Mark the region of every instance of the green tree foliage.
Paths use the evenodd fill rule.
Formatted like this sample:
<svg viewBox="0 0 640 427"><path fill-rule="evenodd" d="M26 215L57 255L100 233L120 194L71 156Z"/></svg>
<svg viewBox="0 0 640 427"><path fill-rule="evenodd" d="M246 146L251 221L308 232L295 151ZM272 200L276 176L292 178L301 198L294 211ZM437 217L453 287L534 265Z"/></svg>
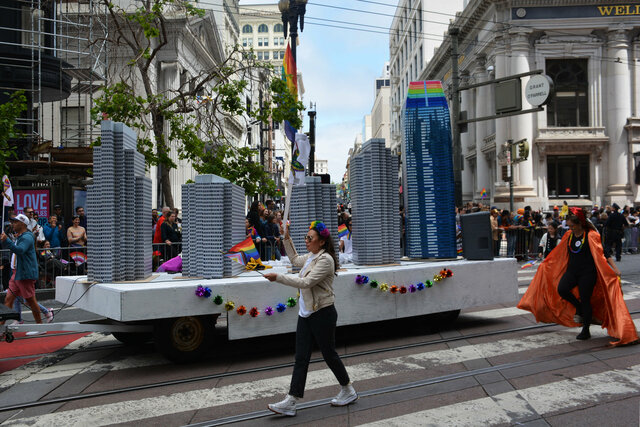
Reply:
<svg viewBox="0 0 640 427"><path fill-rule="evenodd" d="M26 97L23 91L19 91L11 94L8 101L0 106L0 176L8 174L10 171L6 162L16 157L15 148L10 144L10 140L20 137L20 132L16 130L17 119L27 110Z"/></svg>
<svg viewBox="0 0 640 427"><path fill-rule="evenodd" d="M249 162L249 158L256 155L250 149L233 147L232 141L238 137L229 134L229 124L244 116L247 123L289 120L294 127L301 128L300 112L305 108L288 90L271 65L258 62L252 52L242 51L240 46L228 47L217 63L180 82L180 87L161 91L157 90L157 56L171 41L168 36L178 28L190 26L192 21L207 19L207 13L186 0L142 0L136 9L123 9L111 2L104 0L116 29L114 38L110 42L116 46L127 48L131 56L121 74L119 81L105 86L92 111L95 120L108 119L121 122L138 131L138 150L144 154L148 165L156 165L160 168L162 189L166 205L173 206L168 170L177 166L169 154L175 148L178 159L189 161L199 173L215 173L245 188L247 194L275 192L275 186L261 165ZM263 95L261 104L246 105L245 95L260 88Z"/></svg>

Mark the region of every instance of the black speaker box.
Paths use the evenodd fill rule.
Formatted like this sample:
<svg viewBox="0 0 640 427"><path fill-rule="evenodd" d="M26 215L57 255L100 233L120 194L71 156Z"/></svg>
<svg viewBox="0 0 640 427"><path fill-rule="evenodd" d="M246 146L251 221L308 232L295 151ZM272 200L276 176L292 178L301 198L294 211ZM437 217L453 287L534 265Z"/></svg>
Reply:
<svg viewBox="0 0 640 427"><path fill-rule="evenodd" d="M490 220L490 212L479 212L461 215L461 226L464 257L469 260L493 260L493 243Z"/></svg>

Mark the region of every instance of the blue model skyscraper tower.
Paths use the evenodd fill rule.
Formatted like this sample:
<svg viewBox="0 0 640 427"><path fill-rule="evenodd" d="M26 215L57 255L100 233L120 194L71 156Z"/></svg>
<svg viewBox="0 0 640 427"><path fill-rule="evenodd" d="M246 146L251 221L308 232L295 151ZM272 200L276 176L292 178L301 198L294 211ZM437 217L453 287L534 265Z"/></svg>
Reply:
<svg viewBox="0 0 640 427"><path fill-rule="evenodd" d="M455 209L451 130L449 111L441 82L437 81L421 81L410 83L405 107L403 111L404 147L402 151L405 213L406 253L409 258L453 258L457 257L455 239Z"/></svg>

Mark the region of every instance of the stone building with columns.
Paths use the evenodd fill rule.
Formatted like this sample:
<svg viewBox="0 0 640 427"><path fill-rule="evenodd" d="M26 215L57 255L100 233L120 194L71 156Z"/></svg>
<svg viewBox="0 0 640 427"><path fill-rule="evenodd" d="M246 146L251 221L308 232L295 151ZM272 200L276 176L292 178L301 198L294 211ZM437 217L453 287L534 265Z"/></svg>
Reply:
<svg viewBox="0 0 640 427"><path fill-rule="evenodd" d="M459 28L459 67L462 86L540 69L554 80L554 92L542 111L472 123L461 137L462 154L464 158L462 176L463 200L481 200L480 192L486 188L491 204L507 207L509 203L509 189L503 145L507 140L528 139L530 146L529 160L514 165L514 196L516 207L530 206L546 209L565 200L571 205L640 204L640 6L637 2L568 0L469 0L452 24ZM494 87L489 85L461 91L461 111L467 111L468 118L494 115ZM416 80L442 80L450 92L451 81L450 36L446 37ZM532 108L522 95L522 110Z"/></svg>

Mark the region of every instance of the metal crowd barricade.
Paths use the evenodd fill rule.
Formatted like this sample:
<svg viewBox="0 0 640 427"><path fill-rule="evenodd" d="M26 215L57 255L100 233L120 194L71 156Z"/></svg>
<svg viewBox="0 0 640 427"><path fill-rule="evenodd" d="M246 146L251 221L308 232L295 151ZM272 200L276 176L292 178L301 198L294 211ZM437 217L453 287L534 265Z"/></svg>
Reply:
<svg viewBox="0 0 640 427"><path fill-rule="evenodd" d="M512 226L510 227L501 227L501 232L498 250L496 256L503 257L514 257L520 260L525 260L537 258L539 244L542 237L546 232L546 228L539 226L532 227Z"/></svg>

